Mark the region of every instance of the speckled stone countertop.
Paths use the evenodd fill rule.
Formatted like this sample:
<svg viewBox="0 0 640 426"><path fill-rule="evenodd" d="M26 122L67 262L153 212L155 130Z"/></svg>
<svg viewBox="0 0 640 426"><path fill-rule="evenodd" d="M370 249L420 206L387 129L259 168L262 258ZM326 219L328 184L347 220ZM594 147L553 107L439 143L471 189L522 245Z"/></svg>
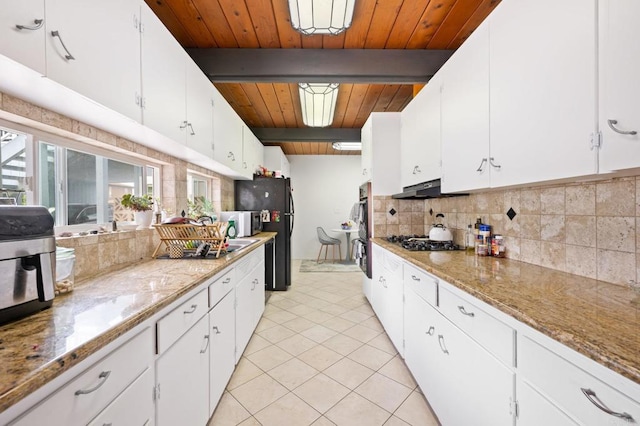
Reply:
<svg viewBox="0 0 640 426"><path fill-rule="evenodd" d="M151 260L78 283L71 293L56 297L51 308L18 321L0 326L0 413L46 383L72 367L190 291L207 279L261 246L276 234L264 232L255 236L260 241L245 249L228 254L218 259L161 259Z"/></svg>
<svg viewBox="0 0 640 426"><path fill-rule="evenodd" d="M406 250L381 238L374 238L374 243L398 255L407 261L433 274L524 323L635 382L640 384L640 295L629 288L504 258L480 257L463 251L449 252L416 252Z"/></svg>

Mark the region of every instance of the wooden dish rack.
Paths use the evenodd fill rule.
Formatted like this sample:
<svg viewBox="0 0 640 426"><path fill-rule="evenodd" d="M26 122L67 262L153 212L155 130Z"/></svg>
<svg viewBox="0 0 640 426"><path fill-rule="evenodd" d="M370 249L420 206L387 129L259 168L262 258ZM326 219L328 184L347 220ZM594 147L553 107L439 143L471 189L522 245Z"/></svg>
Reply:
<svg viewBox="0 0 640 426"><path fill-rule="evenodd" d="M164 245L164 252L170 252L172 247L181 249L184 252L195 251L200 243L208 243L210 246L209 253L214 253L216 258L219 257L220 253L225 251L226 233L228 222L214 222L216 223L203 225L197 224L163 224L153 225L160 236L160 242L151 256L155 258L159 253Z"/></svg>

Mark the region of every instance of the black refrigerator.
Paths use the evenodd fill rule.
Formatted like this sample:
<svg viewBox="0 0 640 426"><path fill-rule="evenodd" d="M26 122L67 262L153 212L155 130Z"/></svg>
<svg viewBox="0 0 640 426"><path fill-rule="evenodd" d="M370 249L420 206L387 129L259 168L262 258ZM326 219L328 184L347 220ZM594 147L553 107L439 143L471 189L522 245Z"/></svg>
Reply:
<svg viewBox="0 0 640 426"><path fill-rule="evenodd" d="M275 240L275 276L273 284L266 282L266 290L286 290L291 283L291 238L294 221L294 205L291 190L291 182L289 178L272 178L256 176L253 181L235 181L235 210L269 211L269 222L263 222L263 231L272 232L277 232Z"/></svg>

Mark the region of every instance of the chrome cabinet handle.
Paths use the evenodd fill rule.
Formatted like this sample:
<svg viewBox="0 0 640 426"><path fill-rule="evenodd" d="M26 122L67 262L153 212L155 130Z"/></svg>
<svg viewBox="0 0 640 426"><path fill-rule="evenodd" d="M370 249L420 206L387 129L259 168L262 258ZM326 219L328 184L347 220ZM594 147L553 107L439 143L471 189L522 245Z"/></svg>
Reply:
<svg viewBox="0 0 640 426"><path fill-rule="evenodd" d="M490 157L490 165L495 168L499 170L500 168L501 170L501 165L495 163L495 161L494 157Z"/></svg>
<svg viewBox="0 0 640 426"><path fill-rule="evenodd" d="M218 327L217 326L213 326L212 329L213 330L215 331L215 334L221 334L221 332L220 332Z"/></svg>
<svg viewBox="0 0 640 426"><path fill-rule="evenodd" d="M388 288L386 284L386 280L382 275L379 280L379 282L381 282L384 288Z"/></svg>
<svg viewBox="0 0 640 426"><path fill-rule="evenodd" d="M247 163L245 162L243 162L243 168L246 169L247 169Z"/></svg>
<svg viewBox="0 0 640 426"><path fill-rule="evenodd" d="M590 389L586 388L581 388L581 390L587 399L592 403L598 408L608 414L616 417L624 419L629 422L634 421L633 417L629 414L625 412L619 413L611 410L603 403L599 399L594 391Z"/></svg>
<svg viewBox="0 0 640 426"><path fill-rule="evenodd" d="M366 175L367 173L367 169L365 168L364 170L363 168L362 175Z"/></svg>
<svg viewBox="0 0 640 426"><path fill-rule="evenodd" d="M63 41L57 30L55 31L51 31L51 35L54 37L56 37L59 39L62 46L66 52L67 53L64 57L68 60L75 60L75 59L69 51Z"/></svg>
<svg viewBox="0 0 640 426"><path fill-rule="evenodd" d="M193 304L190 309L183 312L185 314L191 314L195 312L197 308L197 304Z"/></svg>
<svg viewBox="0 0 640 426"><path fill-rule="evenodd" d="M424 333L430 336L432 336L434 334L435 330L434 326L430 326L428 330Z"/></svg>
<svg viewBox="0 0 640 426"><path fill-rule="evenodd" d="M482 158L481 164L479 166L476 170L478 172L482 172L485 164L486 164L487 160L487 158Z"/></svg>
<svg viewBox="0 0 640 426"><path fill-rule="evenodd" d="M254 291L256 287L257 283L258 285L259 280L257 278L252 281L252 285L253 284L251 291Z"/></svg>
<svg viewBox="0 0 640 426"><path fill-rule="evenodd" d="M34 22L35 25L24 25L16 24L16 28L20 30L35 30L39 29L43 26L44 20L42 19L35 19Z"/></svg>
<svg viewBox="0 0 640 426"><path fill-rule="evenodd" d="M421 173L421 171L418 165L416 165L413 170L413 173L414 175L418 173Z"/></svg>
<svg viewBox="0 0 640 426"><path fill-rule="evenodd" d="M235 161L235 157L233 152L229 151L229 154L228 152L227 158L231 158L232 161Z"/></svg>
<svg viewBox="0 0 640 426"><path fill-rule="evenodd" d="M416 275L411 275L411 277L414 281L418 281L419 282L420 280L421 279L415 276Z"/></svg>
<svg viewBox="0 0 640 426"><path fill-rule="evenodd" d="M472 312L467 312L463 305L459 305L458 308L461 313L468 316L473 317L476 315Z"/></svg>
<svg viewBox="0 0 640 426"><path fill-rule="evenodd" d="M636 135L638 131L633 130L629 131L624 131L617 128L614 126L619 122L616 120L608 119L607 122L609 126L614 132L625 135Z"/></svg>
<svg viewBox="0 0 640 426"><path fill-rule="evenodd" d="M204 354L208 349L210 341L210 337L208 334L203 337L206 339L206 346L202 349L200 351L201 354Z"/></svg>
<svg viewBox="0 0 640 426"><path fill-rule="evenodd" d="M441 350L446 354L449 355L449 351L446 348L444 344L444 339L443 335L438 335L438 339Z"/></svg>
<svg viewBox="0 0 640 426"><path fill-rule="evenodd" d="M190 128L190 133L193 137L195 134L195 133L194 129L192 125L192 123L188 123L188 127Z"/></svg>
<svg viewBox="0 0 640 426"><path fill-rule="evenodd" d="M222 283L225 284L229 284L227 283L231 282L231 278L230 277L224 280L223 281Z"/></svg>
<svg viewBox="0 0 640 426"><path fill-rule="evenodd" d="M95 391L101 387L105 383L109 376L111 372L112 371L104 371L99 374L98 378L102 381L94 387L86 390L79 390L75 391L75 395L80 395L89 394Z"/></svg>

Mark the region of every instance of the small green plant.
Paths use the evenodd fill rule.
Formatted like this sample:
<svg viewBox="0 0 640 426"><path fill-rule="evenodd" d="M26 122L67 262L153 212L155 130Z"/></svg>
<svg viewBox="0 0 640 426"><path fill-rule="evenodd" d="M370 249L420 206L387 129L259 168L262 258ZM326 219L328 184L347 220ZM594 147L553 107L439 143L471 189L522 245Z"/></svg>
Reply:
<svg viewBox="0 0 640 426"><path fill-rule="evenodd" d="M137 196L132 194L125 194L120 201L120 203L123 207L128 208L136 212L147 211L151 210L153 205L153 200L151 196L147 194L141 196Z"/></svg>
<svg viewBox="0 0 640 426"><path fill-rule="evenodd" d="M215 216L215 209L212 202L203 196L197 196L193 200L187 199L188 211L188 216L192 218L197 219L204 216Z"/></svg>

